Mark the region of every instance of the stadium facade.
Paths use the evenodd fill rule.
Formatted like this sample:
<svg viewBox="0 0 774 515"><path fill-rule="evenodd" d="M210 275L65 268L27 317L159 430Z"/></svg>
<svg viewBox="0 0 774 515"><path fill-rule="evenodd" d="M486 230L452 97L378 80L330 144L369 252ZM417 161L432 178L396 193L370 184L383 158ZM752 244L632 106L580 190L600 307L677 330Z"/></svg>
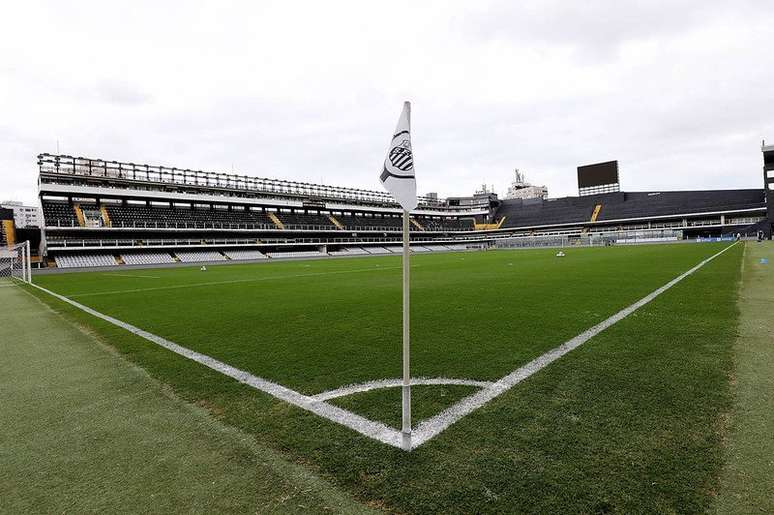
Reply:
<svg viewBox="0 0 774 515"><path fill-rule="evenodd" d="M39 175L38 186L44 222L39 250L42 266L76 267L265 259L269 258L398 253L401 239L401 209L386 192L255 177L50 154L38 155ZM595 238L622 242L637 238L682 239L754 232L761 229L771 236L771 192L768 171L764 169L764 189L689 191L619 192L552 199L499 199L493 193L440 199L435 196L421 197L411 220L411 245L415 252L476 248L524 238L561 237L570 244L587 242Z"/></svg>

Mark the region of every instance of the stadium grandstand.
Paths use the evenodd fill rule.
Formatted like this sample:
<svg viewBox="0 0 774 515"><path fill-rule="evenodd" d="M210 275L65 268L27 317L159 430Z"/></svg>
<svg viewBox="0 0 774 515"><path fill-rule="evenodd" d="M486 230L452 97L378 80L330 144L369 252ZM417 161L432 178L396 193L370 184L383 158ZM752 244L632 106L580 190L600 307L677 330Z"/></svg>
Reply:
<svg viewBox="0 0 774 515"><path fill-rule="evenodd" d="M328 256L356 256L400 252L401 210L390 195L384 192L273 179L41 153L38 157L40 198L44 220L40 254L48 266L64 268L235 261ZM753 233L762 229L770 238L772 214L767 198L769 183L764 169L764 189L690 191L614 192L550 199L499 199L492 193L442 199L432 196L420 197L417 209L412 212L410 239L414 252L461 250L495 245L536 246L524 242L559 237L566 244L677 240Z"/></svg>

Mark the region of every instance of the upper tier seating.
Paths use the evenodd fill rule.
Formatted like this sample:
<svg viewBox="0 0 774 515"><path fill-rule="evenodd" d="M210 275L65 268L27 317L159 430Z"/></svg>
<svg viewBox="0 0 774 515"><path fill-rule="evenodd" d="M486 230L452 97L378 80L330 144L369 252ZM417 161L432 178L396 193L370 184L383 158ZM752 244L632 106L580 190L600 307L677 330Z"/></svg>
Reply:
<svg viewBox="0 0 774 515"><path fill-rule="evenodd" d="M169 253L164 253L160 252L156 253L148 253L144 252L140 253L122 254L121 257L125 264L130 265L162 264L175 263L175 261Z"/></svg>
<svg viewBox="0 0 774 515"><path fill-rule="evenodd" d="M117 265L115 258L111 255L107 254L75 254L71 255L63 255L54 257L58 268L83 268L90 267L113 266Z"/></svg>
<svg viewBox="0 0 774 515"><path fill-rule="evenodd" d="M224 250L224 254L232 260L249 260L266 259L269 257L261 252L257 250L241 250L232 249L228 250Z"/></svg>
<svg viewBox="0 0 774 515"><path fill-rule="evenodd" d="M455 231L474 230L474 221L471 219L460 219L444 218L440 219L422 218L417 218L418 223L427 231Z"/></svg>
<svg viewBox="0 0 774 515"><path fill-rule="evenodd" d="M79 226L73 206L66 202L58 201L43 201L42 204L44 220L46 226Z"/></svg>
<svg viewBox="0 0 774 515"><path fill-rule="evenodd" d="M195 208L177 208L133 205L106 205L112 227L142 227L146 226L155 227L173 227L230 228L249 228L276 229L275 225L265 213L257 211Z"/></svg>
<svg viewBox="0 0 774 515"><path fill-rule="evenodd" d="M210 228L274 230L278 228L266 212L243 209L214 209L191 207L173 207L127 204L104 204L111 226L115 228ZM398 232L402 230L402 216L378 215L369 216L362 214L335 215L336 220L348 231L365 231ZM326 214L295 212L275 212L276 216L287 230L336 230L340 229ZM43 201L43 210L47 226L80 226L73 205L60 201ZM416 221L425 231L458 231L474 229L473 219L439 219L416 217ZM86 224L93 227L101 227L103 223L102 214L98 206L83 207L84 217L95 222ZM411 232L419 230L415 224L410 225Z"/></svg>
<svg viewBox="0 0 774 515"><path fill-rule="evenodd" d="M503 227L518 227L589 222L596 204L602 205L597 222L633 218L639 218L755 208L765 207L763 190L752 190L689 191L683 192L642 192L628 193L622 192L580 197L568 197L548 200L534 199L525 200L517 199L503 201L495 215L496 220L506 216Z"/></svg>
<svg viewBox="0 0 774 515"><path fill-rule="evenodd" d="M402 216L366 216L362 214L354 215L334 215L338 221L344 225L346 230L355 230L402 231ZM453 231L474 230L474 223L472 219L458 219L448 218L438 219L418 217L413 217L425 231ZM413 223L409 226L411 231L415 231L419 230Z"/></svg>
<svg viewBox="0 0 774 515"><path fill-rule="evenodd" d="M181 262L187 263L206 262L225 261L226 259L221 253L214 251L209 251L204 250L200 251L175 251L175 255L179 258Z"/></svg>
<svg viewBox="0 0 774 515"><path fill-rule="evenodd" d="M326 215L306 213L277 213L276 215L287 229L317 229L334 230L338 229Z"/></svg>
<svg viewBox="0 0 774 515"><path fill-rule="evenodd" d="M390 216L373 216L369 217L360 215L355 216L349 215L335 215L336 219L348 230L370 230L393 231L398 231L402 230L402 218Z"/></svg>

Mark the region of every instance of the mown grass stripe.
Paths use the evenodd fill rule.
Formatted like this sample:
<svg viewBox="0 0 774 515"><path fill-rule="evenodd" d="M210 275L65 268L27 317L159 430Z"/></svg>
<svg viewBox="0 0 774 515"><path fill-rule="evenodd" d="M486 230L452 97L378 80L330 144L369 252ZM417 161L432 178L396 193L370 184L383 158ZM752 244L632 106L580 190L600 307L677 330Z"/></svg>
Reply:
<svg viewBox="0 0 774 515"><path fill-rule="evenodd" d="M646 296L584 332L514 371L496 382L491 387L482 390L462 400L436 416L420 423L412 437L415 448L436 436L459 420L510 389L517 384L566 354L582 345L598 334L631 314L700 269L708 263L737 244L733 243Z"/></svg>
<svg viewBox="0 0 774 515"><path fill-rule="evenodd" d="M206 355L192 350L127 323L99 312L64 296L37 285L32 286L89 314L106 321L191 360L201 364L279 399L349 428L385 444L400 448L402 444L401 433L380 422L376 422L265 379L258 377ZM593 337L648 303L734 246L736 242L726 247L646 296L556 348L547 352L502 378L489 387L466 398L434 417L420 423L413 435L411 449L415 449L436 436L462 418L508 390L520 382L584 343ZM326 272L325 275L336 272Z"/></svg>

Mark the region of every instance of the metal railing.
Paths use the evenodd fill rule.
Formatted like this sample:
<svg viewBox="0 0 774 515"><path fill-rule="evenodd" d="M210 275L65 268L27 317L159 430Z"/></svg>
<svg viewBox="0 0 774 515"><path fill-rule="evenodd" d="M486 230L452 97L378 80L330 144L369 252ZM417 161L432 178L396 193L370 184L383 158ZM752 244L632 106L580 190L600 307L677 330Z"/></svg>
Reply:
<svg viewBox="0 0 774 515"><path fill-rule="evenodd" d="M48 239L47 246L50 250L90 248L105 248L126 247L149 248L184 246L225 246L236 245L247 246L270 245L294 245L309 244L322 245L378 243L383 244L400 245L403 240L399 237L372 237L296 238L197 238L154 238L132 239L128 238L106 239L90 239L80 238ZM458 241L462 242L473 241L468 238L444 238L437 241ZM427 241L414 234L411 241ZM483 238L477 238L474 240L483 240Z"/></svg>
<svg viewBox="0 0 774 515"><path fill-rule="evenodd" d="M495 247L500 248L519 248L552 247L593 246L599 246L620 243L658 243L672 241L679 241L683 239L683 232L666 229L645 229L632 231L611 231L596 233L589 233L554 235L546 235L526 236L503 238L495 240Z"/></svg>
<svg viewBox="0 0 774 515"><path fill-rule="evenodd" d="M313 199L340 201L352 201L380 205L398 206L390 194L384 191L334 186L243 175L195 170L144 164L139 164L44 153L37 156L40 174L133 181L145 186L170 184L203 188L212 188L214 194L220 190L239 192L254 192L264 194L276 194ZM420 208L442 211L448 210L445 200L432 197L418 196ZM466 208L455 207L456 212Z"/></svg>
<svg viewBox="0 0 774 515"><path fill-rule="evenodd" d="M105 229L189 229L193 230L200 229L245 230L261 231L270 230L280 230L275 224L251 223L199 222L134 221L130 222L118 221L112 221L110 225L101 225L96 228ZM334 225L298 224L283 223L284 230L291 231L336 231L359 232L399 232L403 229L399 226L344 226L343 230ZM46 228L81 228L77 220L46 219ZM455 228L439 229L425 229L426 232L451 232L461 230ZM421 232L418 228L411 226L411 232ZM463 230L474 230L472 228Z"/></svg>

